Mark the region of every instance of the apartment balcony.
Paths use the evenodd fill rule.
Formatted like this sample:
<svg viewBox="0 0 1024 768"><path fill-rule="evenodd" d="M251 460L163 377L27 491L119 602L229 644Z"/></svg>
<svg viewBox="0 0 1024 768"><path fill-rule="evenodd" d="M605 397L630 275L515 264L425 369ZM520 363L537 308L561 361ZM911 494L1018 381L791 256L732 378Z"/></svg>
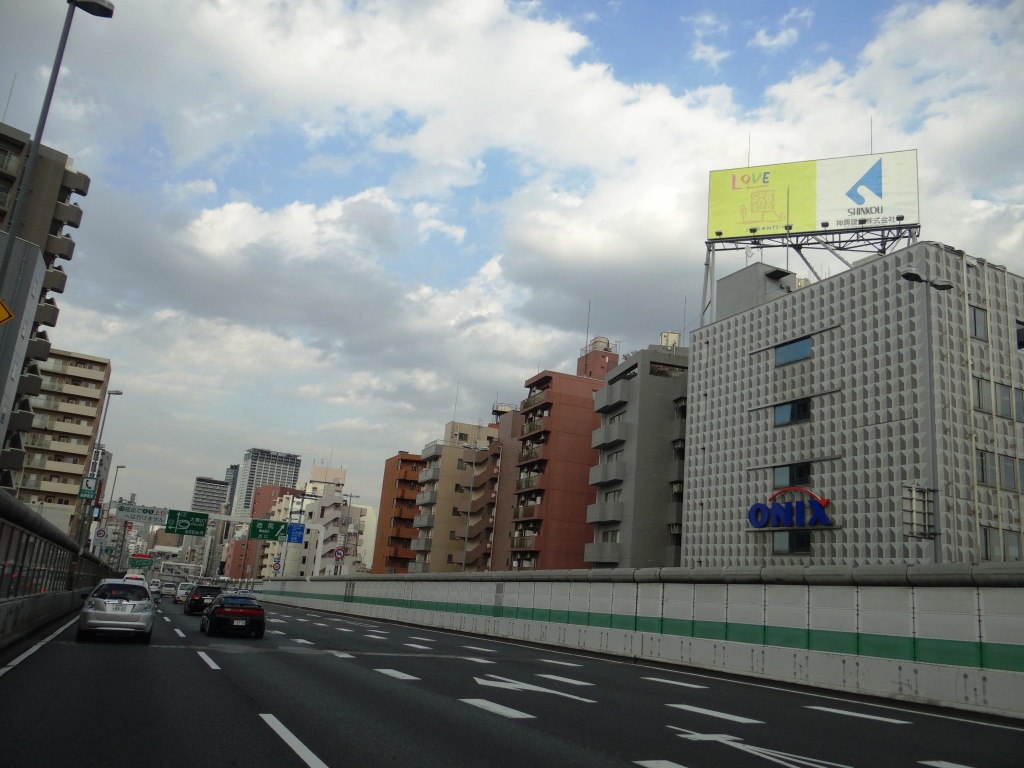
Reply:
<svg viewBox="0 0 1024 768"><path fill-rule="evenodd" d="M672 423L669 433L669 437L670 441L674 442L678 440L685 440L686 436L686 419L675 419Z"/></svg>
<svg viewBox="0 0 1024 768"><path fill-rule="evenodd" d="M75 242L69 235L48 235L45 244L44 251L57 257L68 261L72 258L75 248Z"/></svg>
<svg viewBox="0 0 1024 768"><path fill-rule="evenodd" d="M630 436L630 424L622 422L617 422L600 427L593 432L591 444L593 448L606 448L626 441Z"/></svg>
<svg viewBox="0 0 1024 768"><path fill-rule="evenodd" d="M435 515L432 513L424 513L416 516L413 520L413 527L417 529L429 529L434 527L435 521Z"/></svg>
<svg viewBox="0 0 1024 768"><path fill-rule="evenodd" d="M44 273L43 290L56 293L63 293L66 287L67 277L66 273L59 267L54 267L49 269Z"/></svg>
<svg viewBox="0 0 1024 768"><path fill-rule="evenodd" d="M0 171L7 175L13 179L17 177L18 170L20 166L20 156L12 151L4 150L0 152Z"/></svg>
<svg viewBox="0 0 1024 768"><path fill-rule="evenodd" d="M34 317L34 321L41 325L52 327L56 325L59 317L59 309L53 299L47 298L41 300L37 305Z"/></svg>
<svg viewBox="0 0 1024 768"><path fill-rule="evenodd" d="M94 369L73 365L52 360L46 360L39 363L40 370L65 375L72 376L76 378L102 381L105 376L104 370L98 368Z"/></svg>
<svg viewBox="0 0 1024 768"><path fill-rule="evenodd" d="M628 401L631 393L632 379L624 379L603 387L595 393L594 400L594 408L596 412L604 413L625 405Z"/></svg>
<svg viewBox="0 0 1024 768"><path fill-rule="evenodd" d="M610 501L592 504L587 507L586 520L587 523L615 522L620 522L623 518L626 506L624 501Z"/></svg>
<svg viewBox="0 0 1024 768"><path fill-rule="evenodd" d="M676 460L669 463L668 480L671 482L683 482L685 479L685 462L682 460Z"/></svg>
<svg viewBox="0 0 1024 768"><path fill-rule="evenodd" d="M527 435L535 433L545 429L545 419L539 419L525 423L521 428L520 435Z"/></svg>
<svg viewBox="0 0 1024 768"><path fill-rule="evenodd" d="M672 502L667 505L666 516L666 523L671 527L675 525L681 525L683 518L683 502Z"/></svg>
<svg viewBox="0 0 1024 768"><path fill-rule="evenodd" d="M412 574L417 573L429 573L429 563L425 562L417 562L416 561L408 563L408 573Z"/></svg>
<svg viewBox="0 0 1024 768"><path fill-rule="evenodd" d="M432 547L432 539L426 538L418 538L410 541L410 549L416 552L429 552Z"/></svg>
<svg viewBox="0 0 1024 768"><path fill-rule="evenodd" d="M19 377L16 390L16 394L24 396L38 396L42 390L42 378L38 374L25 372Z"/></svg>
<svg viewBox="0 0 1024 768"><path fill-rule="evenodd" d="M386 557L390 558L410 560L414 560L416 556L416 552L410 548L397 546L390 546L386 548Z"/></svg>
<svg viewBox="0 0 1024 768"><path fill-rule="evenodd" d="M441 478L441 470L440 466L432 466L420 471L418 481L421 483L435 482Z"/></svg>
<svg viewBox="0 0 1024 768"><path fill-rule="evenodd" d="M532 394L522 401L520 408L521 412L525 413L529 410L539 405L550 402L548 398L549 392L545 389Z"/></svg>
<svg viewBox="0 0 1024 768"><path fill-rule="evenodd" d="M539 551L540 545L535 542L540 536L533 534L529 535L519 536L512 537L511 546L512 550L529 551Z"/></svg>
<svg viewBox="0 0 1024 768"><path fill-rule="evenodd" d="M589 484L599 486L608 485L624 481L626 474L627 462L621 461L599 464L590 469L589 478Z"/></svg>
<svg viewBox="0 0 1024 768"><path fill-rule="evenodd" d="M82 216L82 209L77 205L57 202L54 208L54 219L64 225L76 228L80 227Z"/></svg>
<svg viewBox="0 0 1024 768"><path fill-rule="evenodd" d="M83 173L66 167L61 183L61 186L81 196L87 196L90 184L90 177Z"/></svg>
<svg viewBox="0 0 1024 768"><path fill-rule="evenodd" d="M469 525L468 539L472 540L475 539L483 533L489 530L493 530L494 525L493 520L489 515ZM454 537L459 540L463 540L467 538L465 525L453 529Z"/></svg>
<svg viewBox="0 0 1024 768"><path fill-rule="evenodd" d="M429 506L437 504L438 495L437 491L432 490L430 491L424 491L417 494L415 500L416 506Z"/></svg>
<svg viewBox="0 0 1024 768"><path fill-rule="evenodd" d="M590 563L618 563L620 559L620 543L615 543L592 542L585 544L583 561Z"/></svg>
<svg viewBox="0 0 1024 768"><path fill-rule="evenodd" d="M26 351L26 359L41 361L49 357L51 348L51 344L44 334L40 333L29 339L28 345Z"/></svg>
<svg viewBox="0 0 1024 768"><path fill-rule="evenodd" d="M543 476L539 474L520 478L516 482L516 492L521 491L544 487Z"/></svg>
<svg viewBox="0 0 1024 768"><path fill-rule="evenodd" d="M392 526L389 531L389 536L392 538L407 540L417 537L419 529L412 527L404 527Z"/></svg>
<svg viewBox="0 0 1024 768"><path fill-rule="evenodd" d="M421 457L425 462L436 457L440 457L443 452L445 441L435 441L425 446L421 454Z"/></svg>
<svg viewBox="0 0 1024 768"><path fill-rule="evenodd" d="M520 507L512 507L512 519L517 520L531 520L540 517L543 506L539 504L530 504Z"/></svg>
<svg viewBox="0 0 1024 768"><path fill-rule="evenodd" d="M7 434L12 435L18 433L26 433L32 430L34 415L30 410L13 410L9 416Z"/></svg>
<svg viewBox="0 0 1024 768"><path fill-rule="evenodd" d="M393 499L415 502L415 498L419 492L418 487L410 484L397 490L391 497Z"/></svg>
<svg viewBox="0 0 1024 768"><path fill-rule="evenodd" d="M27 448L40 449L48 449L53 441L53 436L37 434L33 434L28 437L25 444ZM63 449L65 444L60 444Z"/></svg>

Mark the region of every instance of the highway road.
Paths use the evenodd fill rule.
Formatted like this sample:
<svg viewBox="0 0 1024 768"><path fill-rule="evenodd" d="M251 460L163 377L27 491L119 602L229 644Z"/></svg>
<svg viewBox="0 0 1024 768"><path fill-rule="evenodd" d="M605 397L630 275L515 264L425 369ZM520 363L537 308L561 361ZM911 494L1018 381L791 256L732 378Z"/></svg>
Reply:
<svg viewBox="0 0 1024 768"><path fill-rule="evenodd" d="M74 623L23 647L0 657L0 764L6 768L81 766L168 768L206 766L475 768L507 766L693 768L908 768L1021 768L1024 764L1024 723L785 687L683 669L626 662L377 621L268 605L268 631L264 639L208 638L199 632L199 618L164 600L149 647L118 641L74 642Z"/></svg>

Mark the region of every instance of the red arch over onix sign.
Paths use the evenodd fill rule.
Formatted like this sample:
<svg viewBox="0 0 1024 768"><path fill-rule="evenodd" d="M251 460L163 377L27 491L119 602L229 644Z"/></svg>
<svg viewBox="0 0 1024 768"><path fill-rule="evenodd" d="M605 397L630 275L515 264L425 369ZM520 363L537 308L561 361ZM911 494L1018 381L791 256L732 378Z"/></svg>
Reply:
<svg viewBox="0 0 1024 768"><path fill-rule="evenodd" d="M756 503L748 510L748 521L753 528L833 527L834 523L825 512L829 499L821 497L806 488L791 486L779 490L770 496L767 503ZM808 495L808 499L780 502L774 500L781 495L788 492L798 492Z"/></svg>

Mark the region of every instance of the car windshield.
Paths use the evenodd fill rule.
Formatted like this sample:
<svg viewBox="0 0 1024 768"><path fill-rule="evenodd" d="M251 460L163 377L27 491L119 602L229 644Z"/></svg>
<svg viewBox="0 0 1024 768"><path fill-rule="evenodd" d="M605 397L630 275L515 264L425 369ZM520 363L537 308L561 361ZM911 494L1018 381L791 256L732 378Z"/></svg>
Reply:
<svg viewBox="0 0 1024 768"><path fill-rule="evenodd" d="M131 601L143 601L149 599L149 592L144 586L133 584L105 584L98 587L93 594L93 598L106 599L115 599Z"/></svg>

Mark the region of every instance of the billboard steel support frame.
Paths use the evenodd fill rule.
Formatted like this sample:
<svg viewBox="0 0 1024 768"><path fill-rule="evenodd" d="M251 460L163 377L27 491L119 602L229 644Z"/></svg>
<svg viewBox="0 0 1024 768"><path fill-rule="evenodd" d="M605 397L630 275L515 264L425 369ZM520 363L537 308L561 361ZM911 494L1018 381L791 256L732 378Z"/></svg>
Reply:
<svg viewBox="0 0 1024 768"><path fill-rule="evenodd" d="M795 234L788 233L759 236L755 233L743 238L723 238L706 241L705 273L702 294L700 328L714 321L716 305L715 269L717 252L745 250L750 247L763 248L793 248L820 282L820 278L804 256L803 249L825 250L835 257L848 268L853 266L841 253L885 254L902 247L908 247L917 243L920 237L920 224L864 229L860 228L829 230Z"/></svg>

